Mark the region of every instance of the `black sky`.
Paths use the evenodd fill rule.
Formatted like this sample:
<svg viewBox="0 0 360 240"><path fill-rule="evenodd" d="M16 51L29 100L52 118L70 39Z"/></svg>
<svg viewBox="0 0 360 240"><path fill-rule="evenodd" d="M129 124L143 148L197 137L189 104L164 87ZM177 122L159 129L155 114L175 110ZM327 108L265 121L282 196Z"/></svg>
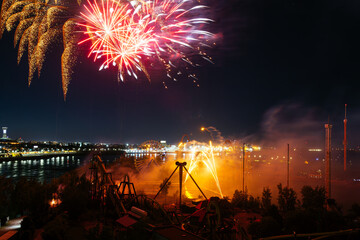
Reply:
<svg viewBox="0 0 360 240"><path fill-rule="evenodd" d="M207 3L211 8L211 17L216 21L211 27L218 37L217 46L208 51L214 58L215 65L205 62L195 71L199 78L200 88L196 87L190 79L181 79L177 82L167 81L168 89L163 88L162 76L154 77L151 83L144 79L118 83L115 71L98 71L98 64L84 58L75 69L75 74L69 88L67 102L62 99L60 60L61 49L56 47L49 53L40 78L35 78L29 88L27 84L27 63L25 56L19 66L16 63L17 52L13 47L13 32L5 33L0 42L1 55L0 62L1 79L0 84L0 125L9 127L8 133L11 138L21 137L26 140L46 140L139 143L149 139L165 139L172 144L178 142L185 133L198 140L204 140L209 137L199 131L200 126L214 126L227 138L241 138L255 134L259 140L263 135L264 123L272 110L280 108L287 112L276 116L284 117L279 122L298 124L297 120L304 121L303 116L297 116L301 112L311 113L311 118L319 122L320 132L329 117L336 131L341 131L344 103L349 104L349 126L354 134L360 130L360 103L358 83L360 79L360 2L355 0L314 1L310 0L233 0L217 1L213 0ZM352 143L357 146L360 142L354 135ZM298 106L299 113L293 107L281 108L281 106Z"/></svg>

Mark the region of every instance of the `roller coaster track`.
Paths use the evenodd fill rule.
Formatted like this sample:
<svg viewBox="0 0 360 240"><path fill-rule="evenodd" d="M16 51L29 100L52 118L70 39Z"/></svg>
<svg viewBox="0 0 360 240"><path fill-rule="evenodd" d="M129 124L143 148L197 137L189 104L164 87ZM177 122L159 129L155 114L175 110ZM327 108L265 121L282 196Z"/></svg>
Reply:
<svg viewBox="0 0 360 240"><path fill-rule="evenodd" d="M168 213L164 210L160 204L154 200L143 195L136 195L135 187L130 181L129 176L125 175L123 182L118 186L113 181L111 173L108 172L101 158L98 154L94 154L92 159L90 168L91 170L90 180L92 187L91 191L94 199L100 199L104 203L106 197L109 197L114 207L116 212L119 217L123 216L127 213L126 206L129 210L133 206L141 208L147 211L149 215L149 219L153 222L161 222L169 224L173 224L172 220ZM128 193L126 193L126 188L128 188Z"/></svg>
<svg viewBox="0 0 360 240"><path fill-rule="evenodd" d="M103 201L107 197L109 197L113 205L118 216L121 216L127 213L125 208L117 186L112 179L111 174L107 171L105 166L102 160L98 154L94 154L90 167L91 171L90 181L92 185L92 192L94 197L100 197Z"/></svg>

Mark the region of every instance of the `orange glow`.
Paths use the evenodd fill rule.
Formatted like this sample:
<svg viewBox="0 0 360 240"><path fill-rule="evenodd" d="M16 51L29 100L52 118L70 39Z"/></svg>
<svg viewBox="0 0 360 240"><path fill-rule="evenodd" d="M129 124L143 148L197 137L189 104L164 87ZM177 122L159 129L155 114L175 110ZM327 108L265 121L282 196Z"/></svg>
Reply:
<svg viewBox="0 0 360 240"><path fill-rule="evenodd" d="M58 206L61 202L58 198L56 192L54 195L53 193L53 197L52 199L49 203L50 207L54 208Z"/></svg>
<svg viewBox="0 0 360 240"><path fill-rule="evenodd" d="M57 205L57 200L56 200L53 198L50 202L50 207L56 207Z"/></svg>
<svg viewBox="0 0 360 240"><path fill-rule="evenodd" d="M190 174L194 171L199 168L200 163L204 164L211 174L210 176L212 177L216 184L219 196L220 195L223 199L223 196L217 172L216 161L214 155L214 147L212 146L212 142L210 141L208 146L202 149L200 149L196 146L193 147L190 161L188 170ZM186 183L189 177L189 175L187 174L184 182ZM189 193L185 193L188 197L192 195Z"/></svg>

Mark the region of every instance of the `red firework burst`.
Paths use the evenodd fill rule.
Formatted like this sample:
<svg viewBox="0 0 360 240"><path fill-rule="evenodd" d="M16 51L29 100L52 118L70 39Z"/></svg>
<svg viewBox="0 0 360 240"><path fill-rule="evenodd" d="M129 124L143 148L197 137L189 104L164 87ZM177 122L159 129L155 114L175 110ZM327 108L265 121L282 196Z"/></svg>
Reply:
<svg viewBox="0 0 360 240"><path fill-rule="evenodd" d="M149 17L143 17L135 12L128 4L124 4L114 1L101 1L100 5L96 2L92 3L88 0L88 6L85 6L87 13L80 13L87 24L80 24L88 29L84 32L89 37L78 44L88 41L92 41L89 56L94 53L94 61L101 58L105 59L101 65L100 70L108 68L110 64L117 65L119 69L121 81L123 79L123 74L125 71L131 76L137 77L135 72L135 68L140 71L144 69L141 63L141 55L151 55L153 45L156 44L153 28L148 25L150 21Z"/></svg>
<svg viewBox="0 0 360 240"><path fill-rule="evenodd" d="M157 58L149 58L150 60L157 59L164 65L168 76L172 78L170 74L172 68L177 68L171 61L175 56L188 64L195 66L189 58L189 56L198 55L210 61L210 60L202 49L203 46L208 46L203 42L214 35L201 29L202 26L212 21L211 19L203 18L193 12L207 7L203 5L192 5L194 0L164 0L146 1L146 2L134 0L129 4L121 2L117 0L101 0L100 4L93 0L89 0L85 7L86 13L80 13L86 23L81 25L88 29L84 32L89 37L81 42L92 41L89 56L94 53L94 61L104 57L100 70L104 68L108 68L110 64L118 65L120 79L123 80L123 76L126 71L129 76L137 78L136 71L143 71L149 79L149 76L143 64L144 57L152 56ZM195 79L193 75L188 75Z"/></svg>

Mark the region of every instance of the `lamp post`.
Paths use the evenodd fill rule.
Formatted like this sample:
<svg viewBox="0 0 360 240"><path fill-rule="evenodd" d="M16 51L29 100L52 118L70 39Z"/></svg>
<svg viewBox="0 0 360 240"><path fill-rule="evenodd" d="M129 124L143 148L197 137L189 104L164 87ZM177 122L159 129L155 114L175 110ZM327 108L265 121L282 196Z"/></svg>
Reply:
<svg viewBox="0 0 360 240"><path fill-rule="evenodd" d="M203 131L207 131L210 135L212 142L214 140L213 137L212 133L209 129L205 127L201 127L200 130Z"/></svg>
<svg viewBox="0 0 360 240"><path fill-rule="evenodd" d="M287 188L291 187L290 186L289 182L290 172L289 166L290 164L290 151L289 144L287 144Z"/></svg>
<svg viewBox="0 0 360 240"><path fill-rule="evenodd" d="M243 194L245 191L245 151L246 145L247 144L243 143Z"/></svg>

